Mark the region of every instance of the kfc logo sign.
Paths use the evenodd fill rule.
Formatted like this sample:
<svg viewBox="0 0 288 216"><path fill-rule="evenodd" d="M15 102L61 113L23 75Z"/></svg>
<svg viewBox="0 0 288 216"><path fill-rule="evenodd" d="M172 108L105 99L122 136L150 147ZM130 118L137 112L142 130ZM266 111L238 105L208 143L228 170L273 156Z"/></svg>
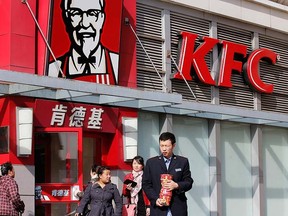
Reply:
<svg viewBox="0 0 288 216"><path fill-rule="evenodd" d="M54 77L62 77L110 85L118 85L119 60L121 24L122 10L122 0L54 0L54 7L52 11L53 15L52 17L51 40L50 44L55 54L55 58L49 57L49 63L47 67L47 75Z"/></svg>
<svg viewBox="0 0 288 216"><path fill-rule="evenodd" d="M232 71L236 71L240 73L244 73L244 78L251 88L261 93L272 93L274 88L273 84L266 83L261 80L259 72L259 65L260 61L265 61L275 65L278 57L276 53L268 49L262 48L254 50L248 57L247 54L247 47L243 45L208 37L203 37L201 45L195 49L195 42L198 37L197 34L186 32L181 32L180 35L181 39L180 50L178 65L179 71L173 75L173 78L178 79L183 79L183 77L187 80L192 80L191 71L192 67L199 80L203 83L209 85L225 87L232 87L231 79ZM205 56L218 44L222 45L218 80L216 82L211 75L209 69L205 60ZM234 58L237 56L241 56L240 60Z"/></svg>

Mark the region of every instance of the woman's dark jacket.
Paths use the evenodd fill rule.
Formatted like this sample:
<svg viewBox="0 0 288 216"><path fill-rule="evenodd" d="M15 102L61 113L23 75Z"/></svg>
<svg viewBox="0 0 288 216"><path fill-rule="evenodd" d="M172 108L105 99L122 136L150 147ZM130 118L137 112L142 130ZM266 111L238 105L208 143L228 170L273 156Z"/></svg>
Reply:
<svg viewBox="0 0 288 216"><path fill-rule="evenodd" d="M86 205L90 203L91 210L90 215L97 216L121 216L122 214L122 200L119 192L116 185L112 183L110 183L106 184L104 188L100 188L102 187L97 183L93 183L95 184L90 183L85 190L84 195L80 202L80 204L77 208L76 212L79 213L83 213L84 210ZM112 204L112 200L114 200L115 204L115 212Z"/></svg>

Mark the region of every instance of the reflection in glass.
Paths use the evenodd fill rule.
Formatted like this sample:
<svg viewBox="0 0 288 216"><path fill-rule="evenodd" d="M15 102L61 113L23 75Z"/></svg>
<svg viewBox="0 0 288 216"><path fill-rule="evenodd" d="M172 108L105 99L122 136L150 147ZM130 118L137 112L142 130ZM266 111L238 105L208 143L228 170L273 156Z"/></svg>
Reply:
<svg viewBox="0 0 288 216"><path fill-rule="evenodd" d="M8 153L9 146L8 131L8 126L4 127L0 127L0 154L3 153Z"/></svg>
<svg viewBox="0 0 288 216"><path fill-rule="evenodd" d="M77 182L78 166L77 168L78 160L77 132L60 132L58 133L37 133L35 139L35 171L36 183L73 183Z"/></svg>

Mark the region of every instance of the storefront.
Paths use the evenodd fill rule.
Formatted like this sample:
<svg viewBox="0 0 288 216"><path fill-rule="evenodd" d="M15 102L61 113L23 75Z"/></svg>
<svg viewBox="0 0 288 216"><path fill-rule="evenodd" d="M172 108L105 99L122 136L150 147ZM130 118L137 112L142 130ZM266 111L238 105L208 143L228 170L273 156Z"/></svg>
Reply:
<svg viewBox="0 0 288 216"><path fill-rule="evenodd" d="M20 192L27 191L23 199L27 202L29 207L29 202L34 203L34 187L35 189L35 215L58 215L64 212L68 213L74 211L78 201L74 193L82 189L89 180L91 164L101 164L109 165L114 171L131 168L125 164L125 157L129 158L137 152L137 146L130 142L130 149L124 152L118 144L123 142L123 138L128 126L131 134L136 130L131 123L126 124L128 119L131 122L135 122L136 116L134 111L109 107L39 99L33 99L25 97L8 97L1 100L1 107L6 107L6 111L2 113L5 118L1 127L1 138L4 140L1 143L1 160L5 161L7 160L14 161L17 172L16 176L20 178L19 183L26 185Z"/></svg>
<svg viewBox="0 0 288 216"><path fill-rule="evenodd" d="M135 87L136 72L134 63L137 59L130 54L134 52L135 46L120 48L120 33L128 41L131 36L126 36L125 28L121 33L122 19L122 14L135 13L135 2L127 7L133 9L127 12L123 9L124 1L87 1L80 3L76 1L56 1L1 1L1 10L3 18L5 24L1 25L1 66L3 79L0 80L6 89L1 94L1 141L1 162L10 161L14 164L16 171L16 179L19 185L21 197L27 206L24 215L65 215L75 210L78 200L74 195L77 190L82 190L90 177L90 169L92 164L106 165L112 168L115 183L120 183L125 173L121 170L130 170L130 165L126 162L137 154L137 109L124 106L115 106L107 105L108 102L120 102L131 101L131 97L128 92L119 97L114 92L118 90L105 85L98 87L94 82L117 86ZM97 25L78 33L74 41L71 32L75 32L70 25L76 23L79 17L85 19L87 15L87 19L77 24L85 28L86 21ZM94 53L91 59L99 57L101 64L92 63L90 68L88 60L83 54L87 52L87 43ZM69 56L71 51L78 62L71 66L69 57L66 64L64 56ZM81 60L79 54L76 58L74 54L79 52L79 47L83 47ZM83 73L83 64L89 70L90 74ZM14 83L18 93L11 93ZM120 63L124 68L118 77ZM99 21L91 21L91 17L96 17ZM12 78L11 82L4 82L6 78ZM134 36L130 41L135 43ZM76 70L70 69L76 65ZM129 98L123 98L127 93ZM120 54L123 61L119 61ZM58 79L58 75L65 79ZM79 73L86 74L82 77ZM81 39L81 45L77 44Z"/></svg>
<svg viewBox="0 0 288 216"><path fill-rule="evenodd" d="M89 177L89 169L93 163L110 166L112 170L112 180L121 190L123 177L131 168L128 160L139 154L146 159L159 154L158 137L162 131L173 131L177 139L175 153L188 157L195 184L187 194L189 215L205 216L212 215L234 216L251 215L255 216L286 215L288 197L286 190L288 183L287 176L288 126L287 105L288 30L286 26L288 7L271 1L240 1L182 1L131 0L81 1L15 1L5 0L0 3L0 13L7 24L0 26L0 113L0 162L11 161L15 166L21 197L27 206L24 215L65 215L75 210L78 201L74 194L77 189L82 190Z"/></svg>

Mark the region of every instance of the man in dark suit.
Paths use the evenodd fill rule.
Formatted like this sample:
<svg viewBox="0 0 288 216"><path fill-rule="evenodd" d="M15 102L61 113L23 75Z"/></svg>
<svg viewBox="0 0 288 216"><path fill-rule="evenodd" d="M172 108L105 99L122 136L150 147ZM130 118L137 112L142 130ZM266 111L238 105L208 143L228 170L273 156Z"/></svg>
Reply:
<svg viewBox="0 0 288 216"><path fill-rule="evenodd" d="M184 193L192 188L193 180L191 176L191 173L188 159L184 157L172 154L175 147L176 140L174 134L169 132L165 132L160 135L159 140L161 155L148 159L145 167L142 182L142 186L145 192L151 203L150 214L152 216L187 216L187 199ZM171 201L169 206L165 206L162 199L159 198L161 187L165 188L168 191L172 191L172 196ZM172 180L169 180L165 183L161 185L160 174L170 174L173 176Z"/></svg>

